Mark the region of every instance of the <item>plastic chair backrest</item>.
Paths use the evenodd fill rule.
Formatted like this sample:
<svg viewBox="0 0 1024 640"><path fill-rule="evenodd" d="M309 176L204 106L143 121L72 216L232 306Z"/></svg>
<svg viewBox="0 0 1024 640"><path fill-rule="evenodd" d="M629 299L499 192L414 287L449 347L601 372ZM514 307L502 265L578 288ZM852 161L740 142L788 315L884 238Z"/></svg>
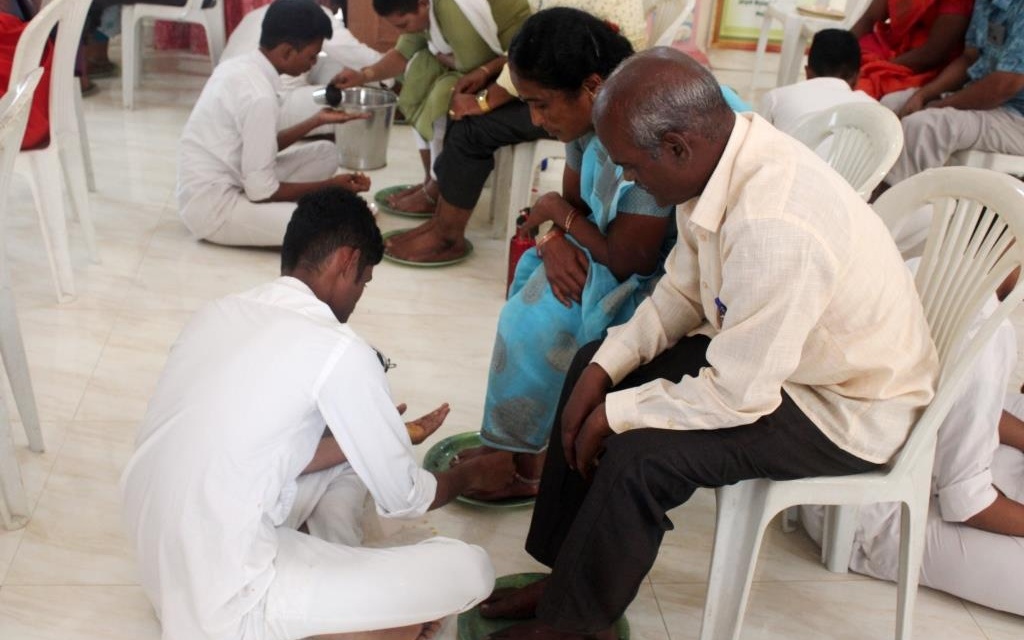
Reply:
<svg viewBox="0 0 1024 640"><path fill-rule="evenodd" d="M54 52L50 80L49 114L51 137L70 129L77 135L77 117L75 113L75 86L74 67L82 30L90 4L89 0L49 0L35 17L28 22L18 42L11 71L11 85L22 81L26 75L39 66L47 40L55 26L59 25Z"/></svg>
<svg viewBox="0 0 1024 640"><path fill-rule="evenodd" d="M697 0L645 0L645 12L650 22L649 47L670 46L681 36L683 26L694 10Z"/></svg>
<svg viewBox="0 0 1024 640"><path fill-rule="evenodd" d="M807 115L794 126L793 136L812 149L818 149L826 140L831 139L831 143L823 157L865 200L885 176L896 160L903 147L903 132L899 119L893 112L877 103L864 102L860 103L846 103L818 112Z"/></svg>
<svg viewBox="0 0 1024 640"><path fill-rule="evenodd" d="M993 291L1016 269L1024 263L1024 228L1024 183L1004 174L988 170L966 167L945 167L926 171L897 184L880 197L873 207L896 237L903 223L920 207L931 204L933 208L932 222L921 263L917 271L916 284L942 367L935 396L891 465L894 475L910 469L921 455L933 455L932 443L939 427L975 363L975 358L997 329L1024 297L1024 277L1020 278L1012 290L970 339L965 342L968 330Z"/></svg>

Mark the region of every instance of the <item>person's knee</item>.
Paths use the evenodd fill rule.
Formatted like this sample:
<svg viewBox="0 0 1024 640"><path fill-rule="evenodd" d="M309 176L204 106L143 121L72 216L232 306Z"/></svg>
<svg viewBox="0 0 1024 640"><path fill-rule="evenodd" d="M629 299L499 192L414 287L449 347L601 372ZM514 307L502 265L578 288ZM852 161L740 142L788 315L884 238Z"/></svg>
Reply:
<svg viewBox="0 0 1024 640"><path fill-rule="evenodd" d="M421 544L432 544L431 555L442 567L451 591L453 601L464 610L474 606L488 596L493 589L495 577L494 568L486 551L479 546L448 538L436 537Z"/></svg>

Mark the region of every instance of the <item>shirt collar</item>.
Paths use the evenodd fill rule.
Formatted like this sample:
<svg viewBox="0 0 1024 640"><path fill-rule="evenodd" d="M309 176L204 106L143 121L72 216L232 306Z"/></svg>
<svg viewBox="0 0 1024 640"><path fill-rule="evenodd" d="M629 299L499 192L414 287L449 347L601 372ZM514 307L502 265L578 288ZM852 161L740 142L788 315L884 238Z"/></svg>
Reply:
<svg viewBox="0 0 1024 640"><path fill-rule="evenodd" d="M258 49L250 54L256 65L264 75L271 83L275 91L279 91L281 87L281 77L264 53Z"/></svg>
<svg viewBox="0 0 1024 640"><path fill-rule="evenodd" d="M737 113L735 120L734 127L720 160L701 194L682 205L684 210L689 209L689 222L716 234L726 213L727 205L732 199L732 174L735 161L746 138L754 116L752 113Z"/></svg>

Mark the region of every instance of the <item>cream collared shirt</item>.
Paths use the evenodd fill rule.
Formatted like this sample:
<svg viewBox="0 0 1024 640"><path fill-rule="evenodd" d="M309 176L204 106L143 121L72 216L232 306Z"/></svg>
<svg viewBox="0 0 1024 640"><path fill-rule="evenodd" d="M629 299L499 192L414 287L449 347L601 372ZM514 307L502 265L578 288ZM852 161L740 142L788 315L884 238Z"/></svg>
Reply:
<svg viewBox="0 0 1024 640"><path fill-rule="evenodd" d="M665 263L666 274L629 322L612 330L593 360L617 383L638 366L647 362L686 335L699 332L712 337L706 356L711 365L679 382L660 380L607 395L607 419L615 432L644 427L675 429L717 429L749 424L779 407L783 389L832 442L851 454L872 462L885 462L901 447L911 426L932 397L939 365L914 284L883 222L834 171L810 151L754 114L739 115L723 156L701 196L677 207L678 242Z"/></svg>

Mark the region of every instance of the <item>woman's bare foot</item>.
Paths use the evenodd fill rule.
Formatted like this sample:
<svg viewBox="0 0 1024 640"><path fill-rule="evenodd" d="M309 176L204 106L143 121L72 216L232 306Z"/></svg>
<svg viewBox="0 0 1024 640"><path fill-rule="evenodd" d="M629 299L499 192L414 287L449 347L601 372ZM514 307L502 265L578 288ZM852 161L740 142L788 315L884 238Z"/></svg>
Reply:
<svg viewBox="0 0 1024 640"><path fill-rule="evenodd" d="M390 206L394 206L394 202L399 199L407 196L423 188L423 182L422 183L409 185L404 189L398 192L392 194L386 198L386 203Z"/></svg>
<svg viewBox="0 0 1024 640"><path fill-rule="evenodd" d="M406 190L389 198L388 201L389 206L399 211L417 213L433 213L437 205L436 191L436 187L429 184L424 184L413 190Z"/></svg>
<svg viewBox="0 0 1024 640"><path fill-rule="evenodd" d="M384 240L385 249L389 250L393 247L397 247L405 243L409 242L413 239L422 234L430 232L436 225L435 219L431 218L417 226L401 233L393 235Z"/></svg>
<svg viewBox="0 0 1024 640"><path fill-rule="evenodd" d="M464 237L453 240L446 239L441 233L436 225L410 238L403 237L407 234L391 237L392 242L386 246L385 252L392 257L402 260L418 263L428 263L449 261L463 257L466 252L466 243Z"/></svg>
<svg viewBox="0 0 1024 640"><path fill-rule="evenodd" d="M582 634L559 631L539 621L531 621L512 626L486 636L486 640L618 640L614 629L610 628L596 633Z"/></svg>
<svg viewBox="0 0 1024 640"><path fill-rule="evenodd" d="M538 603L550 579L549 575L537 581L522 587L497 589L479 605L479 610L483 618L497 618L520 619L535 617Z"/></svg>
<svg viewBox="0 0 1024 640"><path fill-rule="evenodd" d="M470 459L485 455L491 454L499 452L499 450L485 445L474 447L462 450L451 459L451 466L455 466Z"/></svg>

